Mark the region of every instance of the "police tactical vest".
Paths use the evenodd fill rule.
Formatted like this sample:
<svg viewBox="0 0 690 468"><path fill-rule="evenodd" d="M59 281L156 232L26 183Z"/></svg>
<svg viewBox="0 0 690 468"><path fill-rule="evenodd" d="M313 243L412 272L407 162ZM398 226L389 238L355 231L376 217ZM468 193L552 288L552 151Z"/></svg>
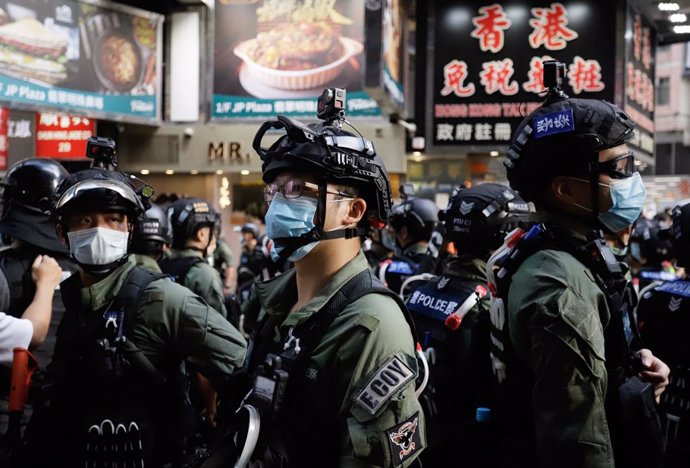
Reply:
<svg viewBox="0 0 690 468"><path fill-rule="evenodd" d="M164 258L158 262L162 272L168 275L176 282L183 285L188 273L192 267L200 263L204 263L204 259L197 256L185 256L187 257Z"/></svg>
<svg viewBox="0 0 690 468"><path fill-rule="evenodd" d="M493 382L490 368L489 353L489 315L475 290L486 287L477 280L455 276L450 270L429 280L412 282L406 304L413 319L429 365L429 380L425 389L419 398L426 415L427 436L429 443L427 450L420 455L424 465L443 466L450 459L458 459L460 452L466 449L467 440L463 428L474 419L475 408L491 406ZM458 312L468 298L473 307L464 314L458 328L452 330L446 323L449 316Z"/></svg>
<svg viewBox="0 0 690 468"><path fill-rule="evenodd" d="M73 455L87 462L99 454L99 443L106 442L109 436L99 439L91 433L97 426L101 431L112 422L114 429L122 426L128 430L121 436L127 438L135 431L143 449L139 452L148 464L178 456L183 450L180 444L184 437L195 433L194 420L190 415L191 407L186 394L187 380L180 363L172 355L163 369L157 369L130 339L136 307L145 288L152 282L165 276L135 266L128 274L115 299L106 307L98 311L85 310L81 303L81 285L78 275L66 280L61 286L67 310L59 332L59 345L55 355L60 357L48 370L61 378L55 384L57 395L55 405L71 412L69 417L78 419L78 432L68 435L79 441L78 450L84 450ZM133 421L136 430L129 430Z"/></svg>
<svg viewBox="0 0 690 468"><path fill-rule="evenodd" d="M399 297L380 283L369 270L364 270L348 281L323 307L306 321L293 328L281 342L277 343L272 340L274 330L279 324L273 316L267 316L259 325L250 345L248 370L252 371L262 364L270 353L281 357L283 365L289 376L286 393L278 414L268 415L268 423L262 423L262 433L255 456L267 463L267 467L279 466L285 468L335 466L337 462L333 455L339 452L336 435L342 429L337 426L340 408L335 406L341 402L345 395L336 395L332 386L335 376L331 375L328 364L321 369L309 368L310 357L335 319L348 305L366 294L382 294L393 298L403 312L414 336L414 326L404 305ZM377 403L372 395L371 404Z"/></svg>

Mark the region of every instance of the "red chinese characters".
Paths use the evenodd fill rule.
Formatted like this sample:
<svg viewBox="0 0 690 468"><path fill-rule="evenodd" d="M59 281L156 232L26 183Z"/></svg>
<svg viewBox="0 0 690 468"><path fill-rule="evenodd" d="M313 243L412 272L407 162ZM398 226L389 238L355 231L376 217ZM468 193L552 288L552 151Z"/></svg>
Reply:
<svg viewBox="0 0 690 468"><path fill-rule="evenodd" d="M479 40L480 49L485 52L488 51L495 53L499 52L503 48L505 39L504 36L504 31L508 29L512 23L508 18L501 5L497 4L481 7L478 11L480 15L471 19L476 28L471 32L471 36Z"/></svg>
<svg viewBox="0 0 690 468"><path fill-rule="evenodd" d="M629 100L639 105L642 109L650 112L654 111L655 96L654 86L650 77L641 70L635 68L632 63L628 63L626 69L626 95Z"/></svg>
<svg viewBox="0 0 690 468"><path fill-rule="evenodd" d="M579 94L584 91L591 92L595 92L602 91L605 87L601 75L601 66L597 60L587 60L575 55L573 62L569 67L568 78L574 93Z"/></svg>
<svg viewBox="0 0 690 468"><path fill-rule="evenodd" d="M523 83L522 87L524 91L531 92L537 94L544 91L543 72L543 62L549 60L554 60L549 56L543 56L541 57L533 57L530 61L530 69L528 73L528 81Z"/></svg>
<svg viewBox="0 0 690 468"><path fill-rule="evenodd" d="M651 64L651 50L650 29L646 27L643 28L642 47L642 56L641 60L643 65L646 70L650 70Z"/></svg>
<svg viewBox="0 0 690 468"><path fill-rule="evenodd" d="M568 42L577 38L578 34L567 26L568 22L566 9L561 3L552 3L551 8L532 8L531 11L534 18L530 19L529 23L533 30L528 39L531 47L535 49L543 45L547 50L561 50L565 48Z"/></svg>
<svg viewBox="0 0 690 468"><path fill-rule="evenodd" d="M512 59L505 59L501 61L494 61L484 62L482 65L483 70L479 73L480 78L480 82L485 88L486 94L491 94L498 92L505 96L515 95L519 89L518 83L510 80L514 72L513 63Z"/></svg>
<svg viewBox="0 0 690 468"><path fill-rule="evenodd" d="M640 61L641 57L642 30L641 17L639 14L634 15L633 28L633 38L632 36L633 44L633 55L635 60Z"/></svg>
<svg viewBox="0 0 690 468"><path fill-rule="evenodd" d="M464 82L468 75L467 65L465 61L454 60L453 60L444 66L444 87L441 92L444 97L452 93L459 97L467 97L472 96L475 92L475 87L474 83L469 83L465 86Z"/></svg>

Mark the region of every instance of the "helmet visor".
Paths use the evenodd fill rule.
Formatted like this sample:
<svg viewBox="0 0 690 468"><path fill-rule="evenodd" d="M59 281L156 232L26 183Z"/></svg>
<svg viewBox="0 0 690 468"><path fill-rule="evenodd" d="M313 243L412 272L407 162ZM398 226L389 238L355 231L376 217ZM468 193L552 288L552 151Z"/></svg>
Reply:
<svg viewBox="0 0 690 468"><path fill-rule="evenodd" d="M131 187L124 183L116 180L88 179L76 183L67 189L58 199L54 208L57 211L64 209L67 204L82 197L92 191L97 190L105 190L113 192L118 195L127 202L131 203L134 208L143 212L144 208L141 201L138 196Z"/></svg>

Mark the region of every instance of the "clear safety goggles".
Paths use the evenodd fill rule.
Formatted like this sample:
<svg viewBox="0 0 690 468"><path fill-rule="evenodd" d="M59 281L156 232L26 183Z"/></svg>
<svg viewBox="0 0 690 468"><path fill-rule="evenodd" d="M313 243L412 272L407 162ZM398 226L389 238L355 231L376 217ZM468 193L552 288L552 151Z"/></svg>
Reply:
<svg viewBox="0 0 690 468"><path fill-rule="evenodd" d="M265 186L263 192L265 201L270 204L278 193L282 194L287 200L296 199L305 196L316 199L318 198L319 188L317 184L309 182L296 178L292 178L281 184L272 183ZM334 190L326 189L326 193L340 196L344 198L351 199L356 198L352 195L344 192Z"/></svg>

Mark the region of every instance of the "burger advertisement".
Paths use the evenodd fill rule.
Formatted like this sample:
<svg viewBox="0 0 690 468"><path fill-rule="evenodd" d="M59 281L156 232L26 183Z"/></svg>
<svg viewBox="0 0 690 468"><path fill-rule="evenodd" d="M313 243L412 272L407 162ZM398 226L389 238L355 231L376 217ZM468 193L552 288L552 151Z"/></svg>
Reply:
<svg viewBox="0 0 690 468"><path fill-rule="evenodd" d="M0 0L0 101L44 109L50 107L98 117L113 117L121 120L144 121L156 121L160 119L160 51L162 16L150 12L102 2L94 3L84 1Z"/></svg>
<svg viewBox="0 0 690 468"><path fill-rule="evenodd" d="M382 112L363 89L363 65L365 0L218 0L215 4L215 37L212 117L216 119L245 118L263 118L278 114L299 117L310 117L316 114L316 99L326 87L347 88L347 116L377 116Z"/></svg>

